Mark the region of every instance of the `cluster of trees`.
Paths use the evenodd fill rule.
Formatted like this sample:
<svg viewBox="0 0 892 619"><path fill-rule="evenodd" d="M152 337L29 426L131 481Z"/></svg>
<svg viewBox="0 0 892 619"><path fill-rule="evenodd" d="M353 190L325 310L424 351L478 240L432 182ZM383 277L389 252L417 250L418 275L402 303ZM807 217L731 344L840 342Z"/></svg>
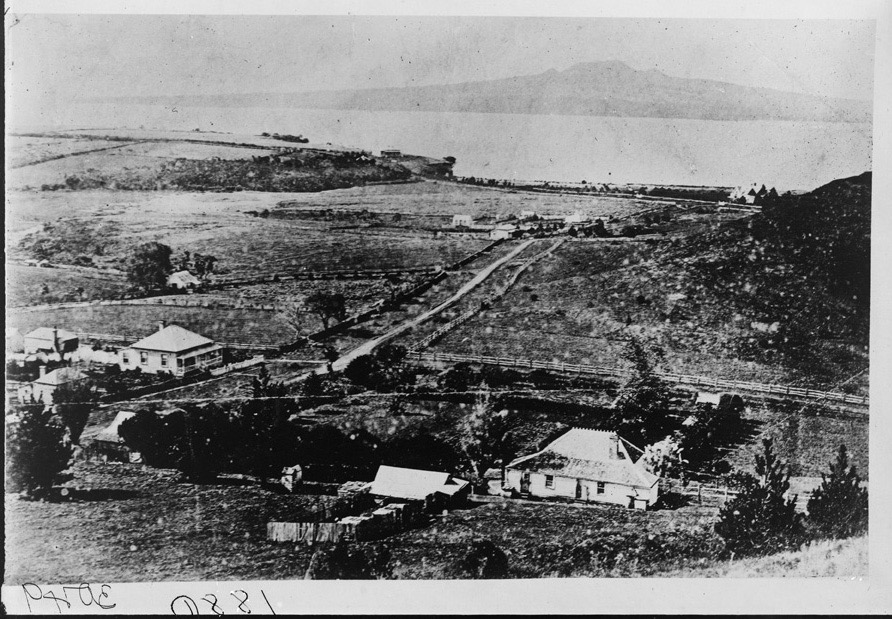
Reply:
<svg viewBox="0 0 892 619"><path fill-rule="evenodd" d="M416 375L413 369L403 366L401 363L407 354L407 349L401 345L385 344L371 354L358 357L349 363L342 374L355 384L365 388L385 392L393 391L415 383Z"/></svg>
<svg viewBox="0 0 892 619"><path fill-rule="evenodd" d="M116 238L119 228L116 224L107 222L99 223L77 220L61 220L51 223L45 223L40 231L25 236L19 243L19 249L37 260L47 260L51 262L84 266L93 266L94 258L108 255L117 245Z"/></svg>
<svg viewBox="0 0 892 619"><path fill-rule="evenodd" d="M175 271L187 270L200 279L214 272L215 265L219 261L212 255L205 255L185 250L174 259L172 248L162 243L153 241L137 245L125 260L124 270L131 285L145 292L167 288L167 277Z"/></svg>
<svg viewBox="0 0 892 619"><path fill-rule="evenodd" d="M755 475L745 473L737 475L738 494L721 509L715 530L724 539L727 550L739 555L763 555L796 548L810 539L845 538L866 532L868 523L868 491L863 486L854 466L849 466L846 446L840 446L836 460L830 463L830 471L823 475L822 484L809 499L806 515L796 511L796 496L789 496L789 471L773 451L772 442L765 438L762 453L755 456Z"/></svg>

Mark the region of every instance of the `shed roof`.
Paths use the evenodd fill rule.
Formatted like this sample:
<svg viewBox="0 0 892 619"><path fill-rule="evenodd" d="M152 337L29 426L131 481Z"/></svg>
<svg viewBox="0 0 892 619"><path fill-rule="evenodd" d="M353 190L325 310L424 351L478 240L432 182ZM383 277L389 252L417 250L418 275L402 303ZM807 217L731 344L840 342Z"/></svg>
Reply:
<svg viewBox="0 0 892 619"><path fill-rule="evenodd" d="M62 367L49 372L35 380L34 383L45 385L56 386L84 379L87 377L76 368L68 367Z"/></svg>
<svg viewBox="0 0 892 619"><path fill-rule="evenodd" d="M569 477L644 487L651 487L660 479L633 462L617 434L612 432L580 428L574 428L555 440L539 452L519 458L509 464L508 468L529 470Z"/></svg>
<svg viewBox="0 0 892 619"><path fill-rule="evenodd" d="M54 336L54 329L47 327L42 327L35 329L25 335L26 338L52 341ZM77 335L71 332L61 329L56 329L56 336L60 342L68 341L74 339L78 339Z"/></svg>
<svg viewBox="0 0 892 619"><path fill-rule="evenodd" d="M168 283L194 284L195 285L200 284L200 280L197 278L187 270L183 270L171 274L168 278Z"/></svg>
<svg viewBox="0 0 892 619"><path fill-rule="evenodd" d="M203 345L214 344L212 340L177 325L170 325L135 343L130 347L136 349L143 349L173 353L186 351Z"/></svg>
<svg viewBox="0 0 892 619"><path fill-rule="evenodd" d="M468 485L467 481L459 479L453 479L449 473L412 469L382 465L379 468L375 478L371 485L370 493L375 495L418 500L422 500L434 493L438 492L451 496Z"/></svg>

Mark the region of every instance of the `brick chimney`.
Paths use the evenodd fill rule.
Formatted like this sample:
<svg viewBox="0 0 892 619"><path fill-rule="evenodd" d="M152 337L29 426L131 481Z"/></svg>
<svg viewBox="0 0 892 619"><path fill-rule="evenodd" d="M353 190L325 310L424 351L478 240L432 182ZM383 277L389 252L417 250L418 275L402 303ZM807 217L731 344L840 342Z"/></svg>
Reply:
<svg viewBox="0 0 892 619"><path fill-rule="evenodd" d="M52 344L54 352L61 353L61 348L58 337L58 329L55 325L52 330L53 336L53 340Z"/></svg>
<svg viewBox="0 0 892 619"><path fill-rule="evenodd" d="M167 325L165 320L159 320L158 323L158 331L162 331Z"/></svg>
<svg viewBox="0 0 892 619"><path fill-rule="evenodd" d="M46 365L40 365L39 368L39 377L41 377L45 376L46 372Z"/></svg>

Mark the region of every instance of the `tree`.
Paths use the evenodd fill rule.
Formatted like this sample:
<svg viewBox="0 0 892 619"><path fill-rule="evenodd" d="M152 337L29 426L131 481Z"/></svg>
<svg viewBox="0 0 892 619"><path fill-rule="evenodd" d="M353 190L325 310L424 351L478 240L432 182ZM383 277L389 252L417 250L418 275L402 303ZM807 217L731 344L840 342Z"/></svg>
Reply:
<svg viewBox="0 0 892 619"><path fill-rule="evenodd" d="M386 547L381 546L365 549L343 541L324 546L314 552L305 575L305 579L317 580L382 579L386 578L392 573L389 566L390 554Z"/></svg>
<svg viewBox="0 0 892 619"><path fill-rule="evenodd" d="M478 482L483 479L486 471L494 465L496 461L501 460L503 469L508 458L506 437L508 428L507 418L508 411L504 410L497 412L491 401L491 392L485 388L482 393L478 396L469 414L464 420L461 427L460 443L477 478Z"/></svg>
<svg viewBox="0 0 892 619"><path fill-rule="evenodd" d="M666 435L667 422L666 417L670 405L669 389L665 382L657 376L654 366L663 353L659 348L647 348L637 337L632 337L627 346L627 354L633 365L633 375L622 389L617 400L614 412L608 422L611 429L615 431L621 436L636 444L649 444L659 440Z"/></svg>
<svg viewBox="0 0 892 619"><path fill-rule="evenodd" d="M77 444L89 418L95 393L94 387L86 381L72 381L58 386L53 393L53 400L54 410L69 430L71 441Z"/></svg>
<svg viewBox="0 0 892 619"><path fill-rule="evenodd" d="M835 462L831 462L829 473L822 475L822 484L813 494L808 503L808 522L818 536L830 538L842 538L854 536L866 531L868 522L868 490L862 487L860 478L857 474L855 466L849 466L846 447L841 444Z"/></svg>
<svg viewBox="0 0 892 619"><path fill-rule="evenodd" d="M804 540L801 515L796 512L796 497L785 498L789 485L789 472L773 452L771 439L763 439L763 453L755 456L755 476L746 473L739 476L740 490L736 497L727 503L720 511L715 530L724 540L727 548L732 552L744 555L763 555L795 548Z"/></svg>
<svg viewBox="0 0 892 619"><path fill-rule="evenodd" d="M129 281L135 286L145 291L162 288L166 285L167 277L173 270L171 259L172 251L169 246L156 242L147 242L136 247L126 261L125 268Z"/></svg>
<svg viewBox="0 0 892 619"><path fill-rule="evenodd" d="M251 384L252 398L281 398L287 396L289 391L288 387L282 382L272 381L265 364L261 364L258 375L253 378Z"/></svg>
<svg viewBox="0 0 892 619"><path fill-rule="evenodd" d="M73 449L70 439L62 422L47 408L41 403L29 403L7 418L6 427L6 487L8 491L23 492L32 497L51 488L58 475L68 467L73 453Z"/></svg>
<svg viewBox="0 0 892 619"><path fill-rule="evenodd" d="M650 472L660 477L677 477L681 475L686 461L682 459L682 451L677 440L673 437L668 437L646 447L640 461Z"/></svg>
<svg viewBox="0 0 892 619"><path fill-rule="evenodd" d="M467 550L456 566L457 575L461 578L484 579L495 579L508 578L508 560L506 554L492 542L488 540L473 540Z"/></svg>
<svg viewBox="0 0 892 619"><path fill-rule="evenodd" d="M329 329L329 320L334 319L340 321L346 319L346 301L343 294L335 292L322 291L318 291L307 297L306 304L309 309L320 317L323 322L324 329Z"/></svg>
<svg viewBox="0 0 892 619"><path fill-rule="evenodd" d="M192 267L197 278L202 278L209 274L213 273L214 266L217 260L214 256L195 253L192 260Z"/></svg>

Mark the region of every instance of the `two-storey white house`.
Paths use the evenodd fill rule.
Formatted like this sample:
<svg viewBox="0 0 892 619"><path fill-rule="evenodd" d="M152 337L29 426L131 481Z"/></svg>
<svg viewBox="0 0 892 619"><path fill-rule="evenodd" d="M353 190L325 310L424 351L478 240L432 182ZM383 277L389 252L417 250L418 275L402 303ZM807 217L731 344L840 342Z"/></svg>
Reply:
<svg viewBox="0 0 892 619"><path fill-rule="evenodd" d="M215 368L223 365L222 348L210 339L176 325L166 326L162 320L157 332L119 351L119 365L122 370L132 370L138 368L144 372L155 374L165 372L178 376L182 376L191 372Z"/></svg>

